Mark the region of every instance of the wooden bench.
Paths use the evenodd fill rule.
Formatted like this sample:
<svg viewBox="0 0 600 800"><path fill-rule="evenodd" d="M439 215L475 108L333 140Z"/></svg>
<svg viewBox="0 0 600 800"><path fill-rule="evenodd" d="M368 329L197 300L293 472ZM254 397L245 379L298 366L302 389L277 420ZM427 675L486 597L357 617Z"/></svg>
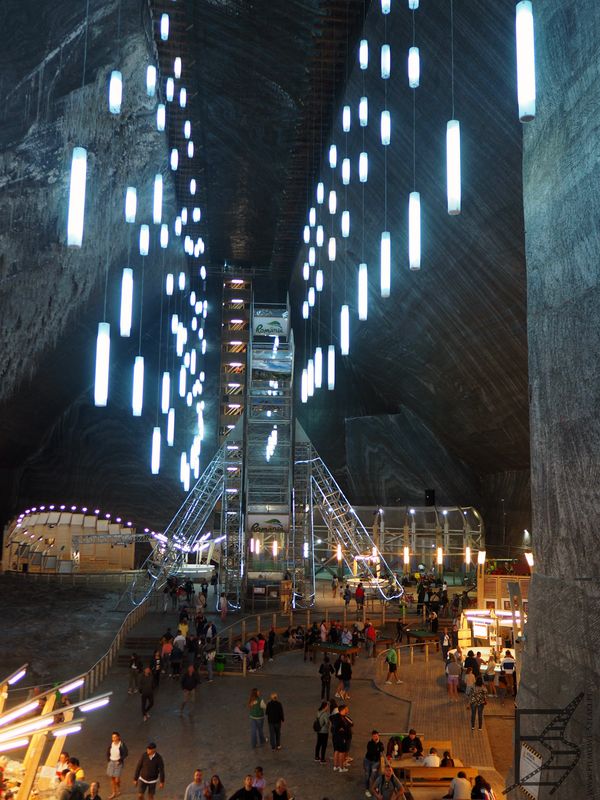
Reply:
<svg viewBox="0 0 600 800"><path fill-rule="evenodd" d="M402 766L408 778L408 782L410 786L432 785L437 786L444 782L448 782L457 777L459 772L463 772L472 783L478 773L477 769L470 767L456 767L452 768L412 766L404 764Z"/></svg>

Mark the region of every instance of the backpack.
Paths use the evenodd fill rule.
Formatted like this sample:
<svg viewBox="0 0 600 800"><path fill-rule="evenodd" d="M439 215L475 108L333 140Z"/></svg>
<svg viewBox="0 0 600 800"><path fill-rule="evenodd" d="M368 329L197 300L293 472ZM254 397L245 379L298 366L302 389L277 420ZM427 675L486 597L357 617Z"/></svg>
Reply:
<svg viewBox="0 0 600 800"><path fill-rule="evenodd" d="M321 725L318 718L315 718L314 722L313 723L313 730L318 734L321 730Z"/></svg>

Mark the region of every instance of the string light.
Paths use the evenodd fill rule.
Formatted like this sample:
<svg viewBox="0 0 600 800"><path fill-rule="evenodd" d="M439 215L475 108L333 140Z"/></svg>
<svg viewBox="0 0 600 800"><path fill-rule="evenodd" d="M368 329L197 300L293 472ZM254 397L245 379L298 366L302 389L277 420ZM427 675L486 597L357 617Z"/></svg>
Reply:
<svg viewBox="0 0 600 800"><path fill-rule="evenodd" d="M321 292L323 288L324 278L322 269L318 269L316 272L315 281L315 287L317 292Z"/></svg>
<svg viewBox="0 0 600 800"><path fill-rule="evenodd" d="M330 237L328 243L328 259L332 262L336 260L336 241L335 237Z"/></svg>
<svg viewBox="0 0 600 800"><path fill-rule="evenodd" d="M166 82L166 98L168 102L172 102L174 97L174 82L173 78L169 77Z"/></svg>
<svg viewBox="0 0 600 800"><path fill-rule="evenodd" d="M160 245L162 249L166 249L168 245L169 237L168 225L166 223L162 223L160 231Z"/></svg>
<svg viewBox="0 0 600 800"><path fill-rule="evenodd" d="M171 408L168 413L167 424L167 446L173 446L174 442L175 418L175 412L173 408Z"/></svg>
<svg viewBox="0 0 600 800"><path fill-rule="evenodd" d="M317 186L316 196L317 202L319 205L323 204L324 200L324 186L323 182L319 182Z"/></svg>
<svg viewBox="0 0 600 800"><path fill-rule="evenodd" d="M308 400L308 377L307 370L305 367L302 371L301 380L301 402L306 404Z"/></svg>
<svg viewBox="0 0 600 800"><path fill-rule="evenodd" d="M314 396L315 385L314 380L314 362L312 358L309 358L307 366L307 392L309 397Z"/></svg>
<svg viewBox="0 0 600 800"><path fill-rule="evenodd" d="M174 75L177 80L181 77L182 65L182 61L180 57L176 57L174 60Z"/></svg>
<svg viewBox="0 0 600 800"><path fill-rule="evenodd" d="M342 162L342 181L345 186L349 185L351 172L350 159L346 157Z"/></svg>
<svg viewBox="0 0 600 800"><path fill-rule="evenodd" d="M314 363L314 384L316 389L320 389L322 386L322 371L323 365L322 352L322 348L318 345L315 350Z"/></svg>
<svg viewBox="0 0 600 800"><path fill-rule="evenodd" d="M337 165L337 148L335 144L331 144L329 150L329 164L332 169L335 169Z"/></svg>
<svg viewBox="0 0 600 800"><path fill-rule="evenodd" d="M162 13L160 20L160 36L162 41L167 41L169 36L169 15L166 13Z"/></svg>

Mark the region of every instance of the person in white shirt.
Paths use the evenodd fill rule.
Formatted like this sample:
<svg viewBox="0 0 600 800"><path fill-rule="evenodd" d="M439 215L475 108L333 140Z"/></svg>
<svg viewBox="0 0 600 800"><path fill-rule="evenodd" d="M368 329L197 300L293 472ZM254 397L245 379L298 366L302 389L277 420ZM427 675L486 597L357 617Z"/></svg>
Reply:
<svg viewBox="0 0 600 800"><path fill-rule="evenodd" d="M441 760L435 747L430 748L429 754L423 759L423 767L440 767Z"/></svg>
<svg viewBox="0 0 600 800"><path fill-rule="evenodd" d="M450 784L448 793L443 798L452 798L452 800L470 800L472 788L470 781L466 777L466 772L460 771L457 776L458 777L453 778Z"/></svg>
<svg viewBox="0 0 600 800"><path fill-rule="evenodd" d="M177 635L173 641L173 647L177 647L179 650L184 651L186 643L186 639L179 630Z"/></svg>
<svg viewBox="0 0 600 800"><path fill-rule="evenodd" d="M509 650L506 650L505 656L501 664L503 672L505 673L507 684L507 688L509 695L514 693L514 675L516 663Z"/></svg>

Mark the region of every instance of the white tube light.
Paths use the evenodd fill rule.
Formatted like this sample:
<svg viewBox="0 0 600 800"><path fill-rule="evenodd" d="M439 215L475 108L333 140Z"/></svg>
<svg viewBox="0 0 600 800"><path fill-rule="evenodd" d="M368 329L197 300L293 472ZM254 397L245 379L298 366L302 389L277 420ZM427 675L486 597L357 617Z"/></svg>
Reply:
<svg viewBox="0 0 600 800"><path fill-rule="evenodd" d="M120 335L123 337L129 337L131 333L133 296L133 272L131 268L124 268L122 275L121 293L120 316Z"/></svg>
<svg viewBox="0 0 600 800"><path fill-rule="evenodd" d="M159 103L157 107L157 116L156 114L157 122L157 130L161 132L165 130L166 118L166 109L165 104Z"/></svg>
<svg viewBox="0 0 600 800"><path fill-rule="evenodd" d="M338 543L336 549L336 557L339 563L342 561L342 549L341 544Z"/></svg>
<svg viewBox="0 0 600 800"><path fill-rule="evenodd" d="M175 416L175 412L172 407L169 411L167 419L167 446L173 446L174 440Z"/></svg>
<svg viewBox="0 0 600 800"><path fill-rule="evenodd" d="M417 10L419 7L419 0L408 0L408 6L409 10Z"/></svg>
<svg viewBox="0 0 600 800"><path fill-rule="evenodd" d="M390 296L391 272L391 238L389 230L381 233L380 254L380 281L381 297L386 298Z"/></svg>
<svg viewBox="0 0 600 800"><path fill-rule="evenodd" d="M316 223L316 211L315 207L311 207L309 213L309 223L310 227L315 227Z"/></svg>
<svg viewBox="0 0 600 800"><path fill-rule="evenodd" d="M8 678L6 682L9 686L13 686L18 682L26 675L27 671L27 663L25 666L14 673Z"/></svg>
<svg viewBox="0 0 600 800"><path fill-rule="evenodd" d="M84 685L85 680L83 677L79 677L69 682L57 687L57 691L62 695L66 695Z"/></svg>
<svg viewBox="0 0 600 800"><path fill-rule="evenodd" d="M179 103L181 108L185 108L187 104L187 92L185 87L180 88L179 99Z"/></svg>
<svg viewBox="0 0 600 800"><path fill-rule="evenodd" d="M174 60L174 76L177 80L181 77L182 65L182 61L180 57L176 57Z"/></svg>
<svg viewBox="0 0 600 800"><path fill-rule="evenodd" d="M308 281L310 277L310 267L308 262L304 262L303 267L303 280Z"/></svg>
<svg viewBox="0 0 600 800"><path fill-rule="evenodd" d="M151 455L151 473L155 475L159 474L160 466L161 435L160 427L154 427L153 429Z"/></svg>
<svg viewBox="0 0 600 800"><path fill-rule="evenodd" d="M322 348L318 345L315 350L314 363L314 382L315 388L320 389L322 386L322 379L323 363Z"/></svg>
<svg viewBox="0 0 600 800"><path fill-rule="evenodd" d="M187 152L188 158L192 159L194 155L194 142L191 140L188 141Z"/></svg>
<svg viewBox="0 0 600 800"><path fill-rule="evenodd" d="M179 324L178 315L174 313L171 318L171 334L176 335L178 330Z"/></svg>
<svg viewBox="0 0 600 800"><path fill-rule="evenodd" d="M343 210L341 217L341 233L343 238L348 238L350 231L350 214L349 210Z"/></svg>
<svg viewBox="0 0 600 800"><path fill-rule="evenodd" d="M478 551L477 560L478 565L481 566L485 565L486 559L486 551Z"/></svg>
<svg viewBox="0 0 600 800"><path fill-rule="evenodd" d="M203 264L200 269L200 276L203 281L205 281L207 276L207 273L206 268Z"/></svg>
<svg viewBox="0 0 600 800"><path fill-rule="evenodd" d="M368 124L368 98L365 96L361 96L359 103L359 122L361 127L366 127Z"/></svg>
<svg viewBox="0 0 600 800"><path fill-rule="evenodd" d="M309 318L309 306L308 301L305 300L302 305L302 316L305 320Z"/></svg>
<svg viewBox="0 0 600 800"><path fill-rule="evenodd" d="M421 265L421 217L420 192L412 191L409 196L409 266L411 270L419 270Z"/></svg>
<svg viewBox="0 0 600 800"><path fill-rule="evenodd" d="M144 358L141 356L137 356L134 363L132 401L132 408L133 416L139 417L142 413L143 407L144 371Z"/></svg>
<svg viewBox="0 0 600 800"><path fill-rule="evenodd" d="M309 249L308 258L308 262L310 267L311 267L315 266L316 260L316 252L315 247L311 246Z"/></svg>
<svg viewBox="0 0 600 800"><path fill-rule="evenodd" d="M160 244L161 248L166 249L168 245L169 239L169 235L168 226L166 223L162 223L160 231Z"/></svg>
<svg viewBox="0 0 600 800"><path fill-rule="evenodd" d="M536 108L536 88L535 65L534 30L533 10L531 0L522 0L516 4L516 38L517 60L517 79L519 118L521 122L529 122L535 118Z"/></svg>
<svg viewBox="0 0 600 800"><path fill-rule="evenodd" d="M180 369L179 378L179 396L183 398L186 394L186 371L185 366L181 365Z"/></svg>
<svg viewBox="0 0 600 800"><path fill-rule="evenodd" d="M2 716L0 720L0 726L4 727L7 723L26 715L39 708L38 701L32 701L26 705L4 714Z"/></svg>
<svg viewBox="0 0 600 800"><path fill-rule="evenodd" d="M172 171L176 171L178 169L179 159L179 154L177 148L172 148L170 155L170 167Z"/></svg>
<svg viewBox="0 0 600 800"><path fill-rule="evenodd" d="M174 79L169 77L166 82L166 87L165 91L166 95L167 102L172 102L174 97Z"/></svg>
<svg viewBox="0 0 600 800"><path fill-rule="evenodd" d="M310 287L308 291L308 303L311 308L314 307L315 303L315 291L314 287Z"/></svg>
<svg viewBox="0 0 600 800"><path fill-rule="evenodd" d="M148 97L154 97L156 89L156 85L157 71L155 65L148 65L146 72L146 89Z"/></svg>
<svg viewBox="0 0 600 800"><path fill-rule="evenodd" d="M29 742L29 738L23 737L18 739L14 739L6 742L0 743L0 753L8 752L17 749L23 748L28 746Z"/></svg>
<svg viewBox="0 0 600 800"><path fill-rule="evenodd" d="M127 187L125 199L125 221L128 223L135 223L137 208L137 192L136 187Z"/></svg>
<svg viewBox="0 0 600 800"><path fill-rule="evenodd" d="M465 548L465 563L470 566L472 560L471 547L467 545Z"/></svg>
<svg viewBox="0 0 600 800"><path fill-rule="evenodd" d="M82 147L74 147L72 155L69 197L67 231L67 246L81 247L82 243L84 222L87 164L87 150Z"/></svg>
<svg viewBox="0 0 600 800"><path fill-rule="evenodd" d="M322 269L318 269L316 272L315 281L315 287L317 292L321 292L323 290L324 278Z"/></svg>
<svg viewBox="0 0 600 800"><path fill-rule="evenodd" d="M190 188L190 193L193 197L196 194L197 186L196 180L193 177L190 181L189 190Z"/></svg>
<svg viewBox="0 0 600 800"><path fill-rule="evenodd" d="M181 271L179 274L178 279L178 287L180 291L184 291L186 286L186 277L185 272Z"/></svg>
<svg viewBox="0 0 600 800"><path fill-rule="evenodd" d="M447 200L448 214L453 215L461 214L461 164L460 141L460 124L458 120L453 119L448 121L447 126L446 144L447 166Z"/></svg>
<svg viewBox="0 0 600 800"><path fill-rule="evenodd" d="M167 41L169 36L169 15L166 13L162 13L160 20L160 36L162 41Z"/></svg>
<svg viewBox="0 0 600 800"><path fill-rule="evenodd" d="M181 217L182 225L187 225L188 221L188 212L187 207L183 207L181 211Z"/></svg>
<svg viewBox="0 0 600 800"><path fill-rule="evenodd" d="M314 378L314 362L312 358L308 360L307 369L307 392L309 397L314 396L315 385Z"/></svg>
<svg viewBox="0 0 600 800"><path fill-rule="evenodd" d="M368 176L368 154L365 152L361 152L359 156L359 182L363 183L367 182Z"/></svg>
<svg viewBox="0 0 600 800"><path fill-rule="evenodd" d="M154 224L160 224L162 217L163 180L161 173L155 175L154 184L153 218Z"/></svg>
<svg viewBox="0 0 600 800"><path fill-rule="evenodd" d="M328 345L328 366L327 370L328 378L328 390L334 390L335 386L335 345Z"/></svg>
<svg viewBox="0 0 600 800"><path fill-rule="evenodd" d="M110 345L110 324L105 322L100 322L98 326L96 350L95 376L94 395L94 402L96 406L103 407L107 406L109 371Z"/></svg>
<svg viewBox="0 0 600 800"><path fill-rule="evenodd" d="M324 186L323 182L319 182L317 186L316 195L317 203L319 204L323 204L324 200Z"/></svg>
<svg viewBox="0 0 600 800"><path fill-rule="evenodd" d="M345 105L343 108L342 117L342 128L345 133L349 132L351 127L351 109L349 105Z"/></svg>
<svg viewBox="0 0 600 800"><path fill-rule="evenodd" d="M381 10L382 14L386 15L390 13L391 7L391 0L381 0Z"/></svg>
<svg viewBox="0 0 600 800"><path fill-rule="evenodd" d="M192 348L190 359L190 373L195 376L197 365L197 359L196 350Z"/></svg>
<svg viewBox="0 0 600 800"><path fill-rule="evenodd" d="M410 88L418 88L420 80L420 61L419 48L414 46L409 48L408 61L408 79Z"/></svg>
<svg viewBox="0 0 600 800"><path fill-rule="evenodd" d="M350 181L350 169L351 171L350 162L350 158L344 158L342 162L342 181L345 186L349 185Z"/></svg>
<svg viewBox="0 0 600 800"><path fill-rule="evenodd" d="M308 379L307 370L306 368L302 370L301 383L301 402L306 404L308 399Z"/></svg>
<svg viewBox="0 0 600 800"><path fill-rule="evenodd" d="M367 319L368 311L368 271L366 263L362 263L359 265L358 278L358 312L359 320L364 321Z"/></svg>
<svg viewBox="0 0 600 800"><path fill-rule="evenodd" d="M195 224L196 223L200 222L201 218L201 211L200 207L194 207L192 213L192 220Z"/></svg>
<svg viewBox="0 0 600 800"><path fill-rule="evenodd" d="M328 243L328 257L331 262L336 261L336 241L335 237L330 237Z"/></svg>
<svg viewBox="0 0 600 800"><path fill-rule="evenodd" d="M170 405L170 374L168 371L164 371L162 378L162 389L161 406L161 410L163 414L168 414Z"/></svg>
<svg viewBox="0 0 600 800"><path fill-rule="evenodd" d="M174 277L172 273L168 273L166 277L166 283L165 287L166 289L166 293L168 296L172 296L174 288Z"/></svg>
<svg viewBox="0 0 600 800"><path fill-rule="evenodd" d="M181 237L182 229L182 221L180 216L177 216L175 220L174 227L175 235L179 237L180 235Z"/></svg>
<svg viewBox="0 0 600 800"><path fill-rule="evenodd" d="M149 226L145 224L140 225L139 242L139 251L141 256L147 256L149 251Z"/></svg>
<svg viewBox="0 0 600 800"><path fill-rule="evenodd" d="M525 554L524 555L527 563L530 568L533 568L534 564L534 557L532 552L525 552Z"/></svg>
<svg viewBox="0 0 600 800"><path fill-rule="evenodd" d="M359 65L361 70L366 70L368 67L369 56L368 41L365 39L361 39L359 46Z"/></svg>
<svg viewBox="0 0 600 800"><path fill-rule="evenodd" d="M337 194L335 190L331 190L329 193L328 204L330 214L333 215L337 212Z"/></svg>
<svg viewBox="0 0 600 800"><path fill-rule="evenodd" d="M380 64L381 78L385 80L390 79L391 69L391 49L389 44L383 44L381 47L381 53Z"/></svg>
<svg viewBox="0 0 600 800"><path fill-rule="evenodd" d="M303 231L303 240L305 244L309 244L310 240L310 227L309 225L305 225Z"/></svg>
<svg viewBox="0 0 600 800"><path fill-rule="evenodd" d="M304 542L303 545L303 556L304 558L308 558L309 556L309 546L308 542Z"/></svg>
<svg viewBox="0 0 600 800"><path fill-rule="evenodd" d="M341 355L346 356L349 354L350 335L349 328L349 306L345 304L341 306L340 319L340 349Z"/></svg>
<svg viewBox="0 0 600 800"><path fill-rule="evenodd" d="M381 139L382 146L386 146L390 145L391 135L391 118L389 110L383 110L381 113L380 127Z"/></svg>
<svg viewBox="0 0 600 800"><path fill-rule="evenodd" d="M335 169L337 165L337 148L335 144L331 144L329 150L329 164L332 169Z"/></svg>
<svg viewBox="0 0 600 800"><path fill-rule="evenodd" d="M112 70L109 82L109 111L113 114L119 114L121 110L122 96L122 73L117 70Z"/></svg>
<svg viewBox="0 0 600 800"><path fill-rule="evenodd" d="M184 136L186 140L189 140L191 135L191 124L190 120L186 120L184 124Z"/></svg>
<svg viewBox="0 0 600 800"><path fill-rule="evenodd" d="M316 229L316 235L315 239L317 247L322 247L324 242L324 229L322 225L318 225Z"/></svg>

